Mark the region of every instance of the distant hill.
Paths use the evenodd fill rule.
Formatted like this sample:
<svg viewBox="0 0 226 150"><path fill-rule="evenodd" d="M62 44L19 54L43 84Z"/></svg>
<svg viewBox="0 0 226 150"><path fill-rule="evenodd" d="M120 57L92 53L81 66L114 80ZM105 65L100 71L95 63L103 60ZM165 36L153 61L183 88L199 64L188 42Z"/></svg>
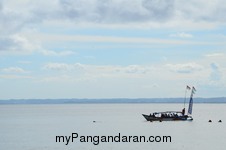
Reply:
<svg viewBox="0 0 226 150"><path fill-rule="evenodd" d="M96 104L103 103L182 103L184 102L184 98L140 98L134 99L120 98L117 98L113 99L18 99L4 100L0 100L0 104L75 104L93 104L98 103ZM219 97L215 98L196 98L194 99L194 103L226 103L226 97ZM190 99L187 99L187 104L189 100Z"/></svg>

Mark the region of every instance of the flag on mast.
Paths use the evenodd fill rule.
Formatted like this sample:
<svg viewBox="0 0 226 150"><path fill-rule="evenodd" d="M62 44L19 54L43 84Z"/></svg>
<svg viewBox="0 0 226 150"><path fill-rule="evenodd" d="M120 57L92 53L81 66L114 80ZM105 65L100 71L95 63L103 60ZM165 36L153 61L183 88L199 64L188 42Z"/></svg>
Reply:
<svg viewBox="0 0 226 150"><path fill-rule="evenodd" d="M188 90L192 89L187 85L186 89Z"/></svg>

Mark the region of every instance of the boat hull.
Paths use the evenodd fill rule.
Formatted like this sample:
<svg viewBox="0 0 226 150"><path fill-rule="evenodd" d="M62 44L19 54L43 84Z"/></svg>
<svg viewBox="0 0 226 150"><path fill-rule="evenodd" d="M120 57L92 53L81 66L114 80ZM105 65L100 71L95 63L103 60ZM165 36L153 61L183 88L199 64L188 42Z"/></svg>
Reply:
<svg viewBox="0 0 226 150"><path fill-rule="evenodd" d="M144 118L148 121L152 121L150 122L155 121L186 121L190 120L190 121L194 119L190 116L185 115L181 116L173 117L156 117L148 115L142 114Z"/></svg>

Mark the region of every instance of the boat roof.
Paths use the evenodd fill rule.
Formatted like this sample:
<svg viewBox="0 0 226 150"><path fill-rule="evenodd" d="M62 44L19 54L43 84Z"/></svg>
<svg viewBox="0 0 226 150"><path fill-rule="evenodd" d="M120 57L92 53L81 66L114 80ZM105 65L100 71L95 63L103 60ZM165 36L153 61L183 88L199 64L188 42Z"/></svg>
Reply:
<svg viewBox="0 0 226 150"><path fill-rule="evenodd" d="M183 113L180 111L166 111L164 112L153 112L156 113Z"/></svg>

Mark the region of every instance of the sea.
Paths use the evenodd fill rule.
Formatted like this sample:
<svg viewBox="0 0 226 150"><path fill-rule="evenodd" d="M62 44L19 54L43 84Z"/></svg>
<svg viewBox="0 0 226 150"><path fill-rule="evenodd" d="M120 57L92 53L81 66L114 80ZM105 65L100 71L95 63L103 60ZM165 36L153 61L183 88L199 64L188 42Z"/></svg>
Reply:
<svg viewBox="0 0 226 150"><path fill-rule="evenodd" d="M183 104L167 103L153 103L141 104L137 103L133 104L126 104L8 104L0 105L0 149L3 150L226 150L226 104L211 104L195 103L193 107L193 121L174 121L152 122L146 121L142 114L149 114L156 111L181 111ZM133 140L141 136L148 138L152 137L156 141L141 141ZM117 137L115 141L100 141L101 138L110 137ZM167 141L163 141L163 137L170 137ZM74 138L72 143L72 134ZM223 122L218 122L220 120ZM99 142L97 141L99 137Z"/></svg>

